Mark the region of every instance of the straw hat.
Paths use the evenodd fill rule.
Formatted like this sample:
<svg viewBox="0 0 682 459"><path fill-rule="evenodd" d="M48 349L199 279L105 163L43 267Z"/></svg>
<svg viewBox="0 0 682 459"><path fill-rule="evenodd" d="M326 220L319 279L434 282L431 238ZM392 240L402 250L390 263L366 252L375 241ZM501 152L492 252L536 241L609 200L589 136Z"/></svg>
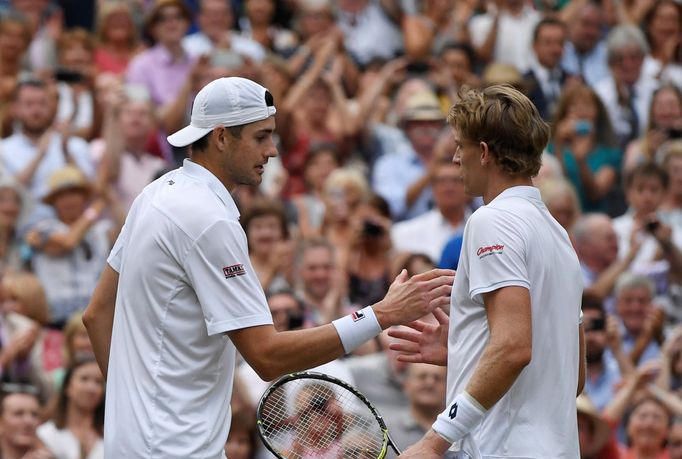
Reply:
<svg viewBox="0 0 682 459"><path fill-rule="evenodd" d="M49 177L48 184L48 193L43 199L44 202L48 204L53 204L54 198L61 192L67 190L80 190L88 194L92 191L87 179L77 167L70 165L56 171Z"/></svg>
<svg viewBox="0 0 682 459"><path fill-rule="evenodd" d="M400 121L445 121L445 116L441 109L439 100L435 94L431 91L419 91L408 98L405 104L402 116Z"/></svg>
<svg viewBox="0 0 682 459"><path fill-rule="evenodd" d="M577 412L586 416L589 417L593 425L593 441L591 445L584 445L583 449L585 454L589 456L596 454L606 445L610 438L611 434L611 429L607 422L603 419L598 411L587 395L581 394L576 398Z"/></svg>

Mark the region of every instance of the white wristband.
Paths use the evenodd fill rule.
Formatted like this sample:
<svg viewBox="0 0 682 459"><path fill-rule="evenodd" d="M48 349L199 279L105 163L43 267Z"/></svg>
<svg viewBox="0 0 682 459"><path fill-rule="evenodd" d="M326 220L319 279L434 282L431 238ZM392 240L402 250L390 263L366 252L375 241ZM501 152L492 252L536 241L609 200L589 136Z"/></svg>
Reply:
<svg viewBox="0 0 682 459"><path fill-rule="evenodd" d="M335 327L346 353L350 353L362 344L380 334L382 330L375 315L371 306L368 306L351 314L335 320L332 323Z"/></svg>
<svg viewBox="0 0 682 459"><path fill-rule="evenodd" d="M470 395L465 390L456 396L453 402L447 407L445 411L438 416L432 427L434 431L447 441L454 443L462 439L477 426L484 416L487 411Z"/></svg>

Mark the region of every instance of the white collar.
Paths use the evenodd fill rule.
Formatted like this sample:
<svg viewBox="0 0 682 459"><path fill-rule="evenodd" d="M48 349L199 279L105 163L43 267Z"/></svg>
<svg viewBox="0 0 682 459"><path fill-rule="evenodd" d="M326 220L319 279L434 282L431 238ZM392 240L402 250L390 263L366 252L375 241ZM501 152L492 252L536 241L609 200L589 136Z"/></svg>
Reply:
<svg viewBox="0 0 682 459"><path fill-rule="evenodd" d="M231 195L223 184L212 172L187 158L183 160L183 165L180 170L184 174L200 181L206 184L220 199L224 204L230 213L239 219L240 213Z"/></svg>

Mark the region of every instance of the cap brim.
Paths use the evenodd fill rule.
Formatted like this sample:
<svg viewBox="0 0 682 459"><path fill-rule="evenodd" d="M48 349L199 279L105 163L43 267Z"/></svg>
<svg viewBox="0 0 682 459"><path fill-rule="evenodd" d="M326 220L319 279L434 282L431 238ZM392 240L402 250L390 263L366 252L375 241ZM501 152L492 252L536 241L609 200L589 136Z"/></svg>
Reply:
<svg viewBox="0 0 682 459"><path fill-rule="evenodd" d="M173 146L178 147L184 147L189 145L202 137L210 132L213 128L200 128L190 125L189 125L184 128L167 137L167 141Z"/></svg>

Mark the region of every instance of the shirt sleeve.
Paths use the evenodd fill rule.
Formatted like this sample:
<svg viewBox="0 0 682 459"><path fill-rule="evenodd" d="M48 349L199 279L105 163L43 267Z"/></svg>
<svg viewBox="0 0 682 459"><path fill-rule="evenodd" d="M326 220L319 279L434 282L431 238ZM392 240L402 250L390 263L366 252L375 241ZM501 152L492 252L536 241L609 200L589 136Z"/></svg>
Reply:
<svg viewBox="0 0 682 459"><path fill-rule="evenodd" d="M400 180L401 177L396 163L396 159L386 155L378 160L373 173L372 182L374 190L383 198L388 202L391 213L394 218L400 218L407 210L406 199L408 186Z"/></svg>
<svg viewBox="0 0 682 459"><path fill-rule="evenodd" d="M126 225L124 224L115 242L113 247L110 252L107 262L117 273L120 273L122 261L123 251L123 246L124 248L127 233L126 232Z"/></svg>
<svg viewBox="0 0 682 459"><path fill-rule="evenodd" d="M262 287L249 260L246 237L240 225L236 222L221 220L212 225L198 238L185 260L184 267L203 311L208 334L212 335L232 330L267 324L272 324L272 319Z"/></svg>
<svg viewBox="0 0 682 459"><path fill-rule="evenodd" d="M527 244L527 238L519 224L519 220L509 213L498 209L481 208L472 216L465 236L464 249L468 251L469 265L469 294L472 300L482 303L481 295L507 286L518 286L530 289L530 284L526 262Z"/></svg>

